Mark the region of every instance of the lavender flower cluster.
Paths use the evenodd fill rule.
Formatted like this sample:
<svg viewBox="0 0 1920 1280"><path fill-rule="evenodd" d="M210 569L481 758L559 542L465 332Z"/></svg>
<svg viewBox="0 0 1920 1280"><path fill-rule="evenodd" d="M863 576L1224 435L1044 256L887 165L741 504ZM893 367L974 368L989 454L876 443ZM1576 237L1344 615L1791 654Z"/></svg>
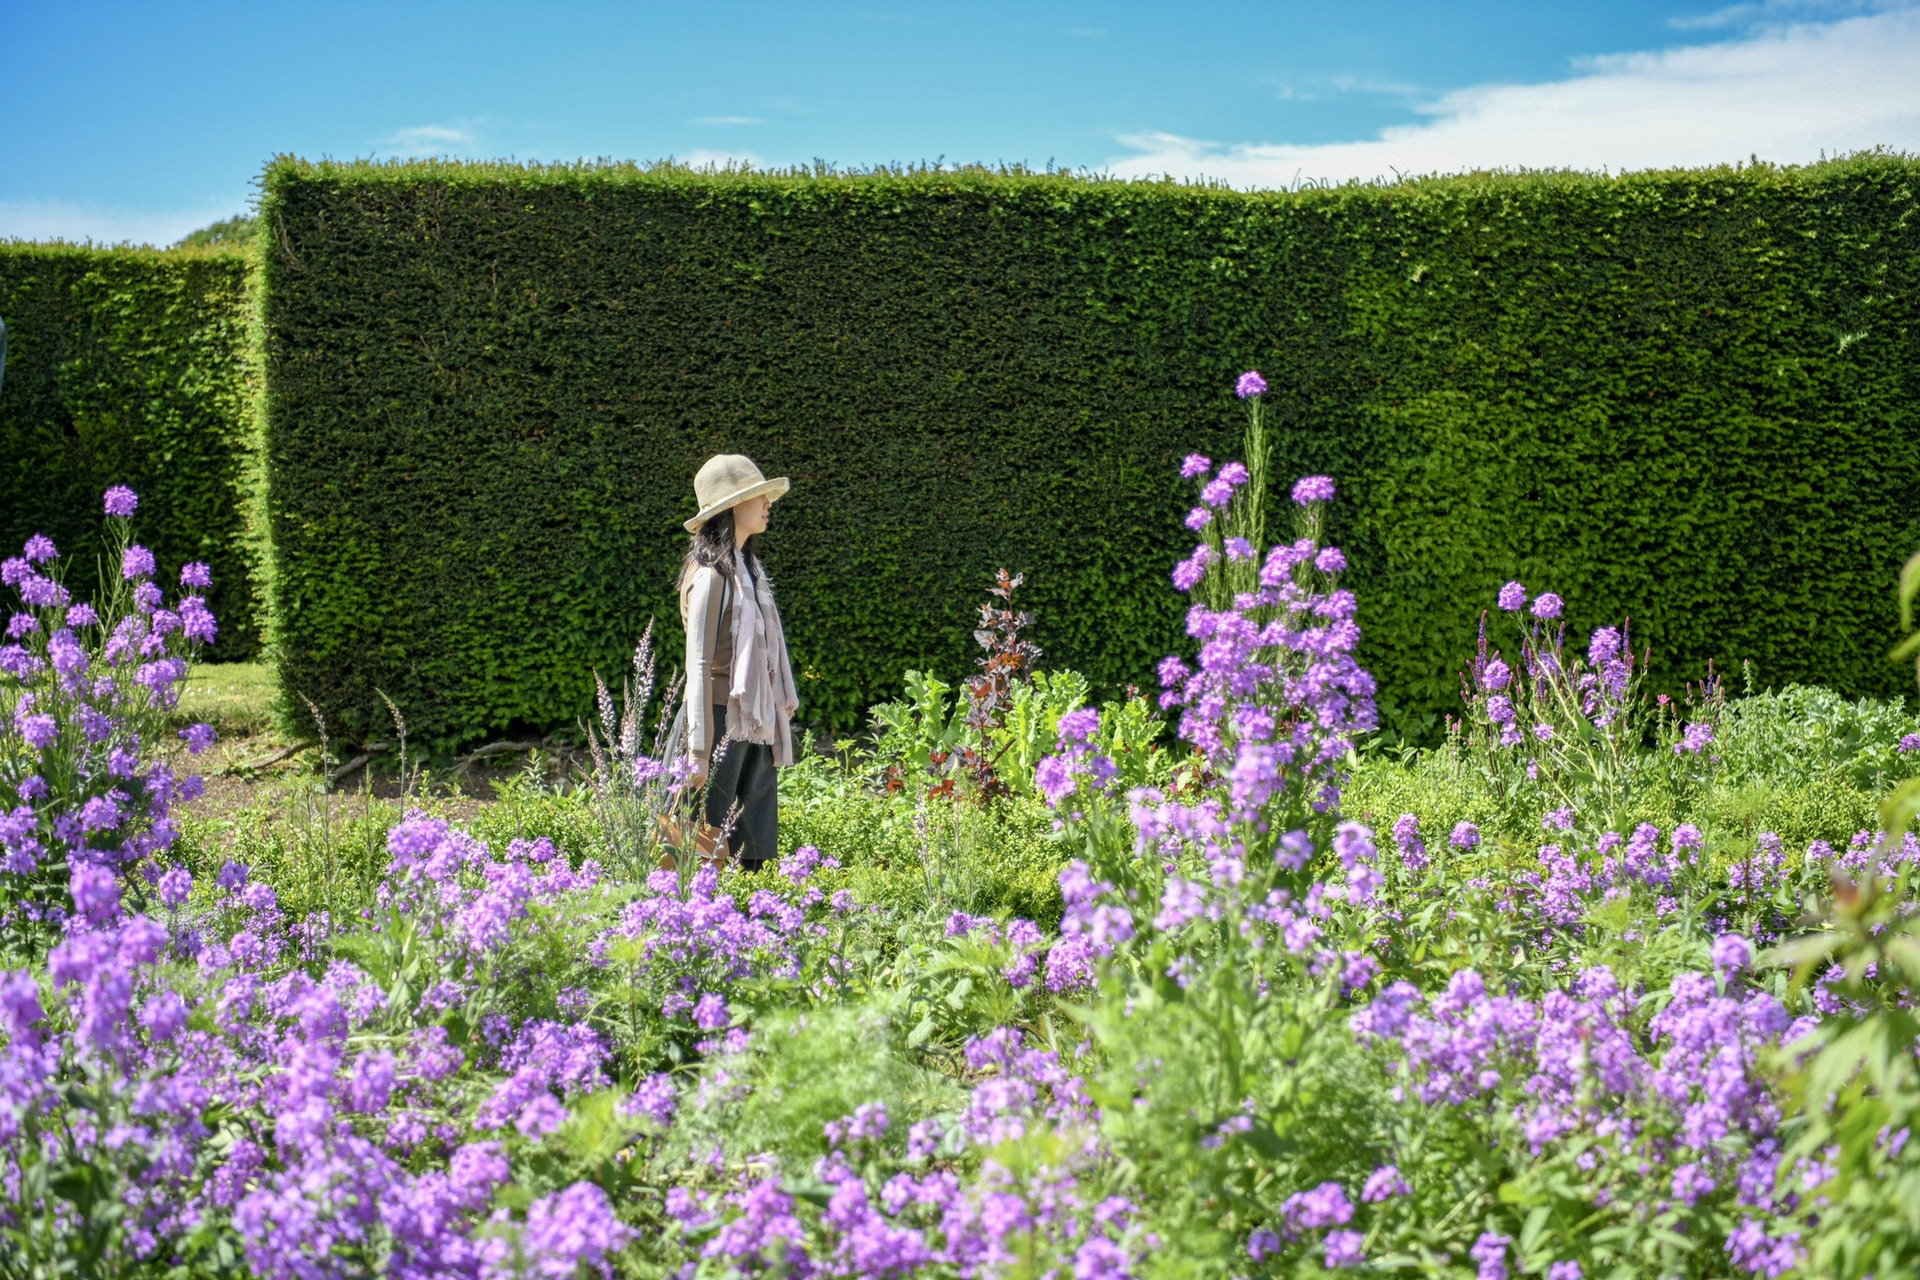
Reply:
<svg viewBox="0 0 1920 1280"><path fill-rule="evenodd" d="M19 555L0 562L0 580L19 597L0 648L0 931L23 940L57 935L74 916L98 925L114 917L123 881L138 868L148 889L162 869L159 860L178 838L171 808L201 794L201 778L176 776L171 764L156 758L192 654L216 639L218 627L201 593L211 582L206 564L189 563L180 570L181 592L172 602L157 581L155 556L132 540L127 521L139 504L130 489L109 489L104 501L121 576L98 603L76 599L60 579L57 547L45 536L30 537ZM199 754L215 741L212 727L197 723L178 733L190 753Z"/></svg>

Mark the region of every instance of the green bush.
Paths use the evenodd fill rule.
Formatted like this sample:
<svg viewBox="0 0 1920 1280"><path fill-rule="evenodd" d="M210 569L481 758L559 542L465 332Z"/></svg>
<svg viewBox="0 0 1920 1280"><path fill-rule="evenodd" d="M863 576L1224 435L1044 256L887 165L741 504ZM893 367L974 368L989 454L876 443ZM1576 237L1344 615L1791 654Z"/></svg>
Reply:
<svg viewBox="0 0 1920 1280"><path fill-rule="evenodd" d="M971 657L972 606L997 566L1023 571L1047 658L1085 672L1103 700L1185 643L1167 570L1188 545L1180 455L1234 450L1243 421L1230 389L1243 368L1267 374L1275 481L1321 471L1341 482L1332 534L1346 545L1386 724L1430 737L1453 702L1478 611L1510 576L1564 595L1576 631L1630 616L1665 686L1750 658L1768 683L1815 680L1853 696L1892 693L1890 569L1920 536L1920 375L1910 341L1920 317L1916 160L1866 155L1804 168L1749 167L1605 177L1538 173L1267 193L1022 173L700 174L673 168L275 162L266 175L262 213L265 415L282 677L347 732L378 733L385 688L424 737L441 743L578 720L591 701L590 667L617 671L649 616L676 630L673 586L694 469L708 453L734 449L795 480L768 540L810 721L848 727L910 669L958 672Z"/></svg>
<svg viewBox="0 0 1920 1280"><path fill-rule="evenodd" d="M247 259L237 254L201 250L159 251L0 243L0 315L9 327L10 347L0 401L0 546L11 556L33 532L47 533L82 569L68 581L84 595L92 595L92 561L104 548L101 494L113 484L130 485L142 498L134 530L166 566L204 559L214 571L210 601L221 627L213 655L222 661L246 660L259 650L255 603L259 549L247 523L247 500L258 480L253 463L248 346Z"/></svg>

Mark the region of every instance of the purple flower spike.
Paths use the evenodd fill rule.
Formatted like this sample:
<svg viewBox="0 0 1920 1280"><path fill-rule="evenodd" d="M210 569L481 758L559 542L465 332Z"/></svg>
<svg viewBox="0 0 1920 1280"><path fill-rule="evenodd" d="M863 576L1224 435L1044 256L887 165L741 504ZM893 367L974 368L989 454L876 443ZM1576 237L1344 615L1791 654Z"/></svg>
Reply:
<svg viewBox="0 0 1920 1280"><path fill-rule="evenodd" d="M183 586L206 588L211 587L211 575L209 566L203 562L190 562L181 567L180 580Z"/></svg>
<svg viewBox="0 0 1920 1280"><path fill-rule="evenodd" d="M1236 385L1236 395L1243 400L1263 394L1268 390L1268 384L1259 372L1250 370L1239 376Z"/></svg>
<svg viewBox="0 0 1920 1280"><path fill-rule="evenodd" d="M106 491L104 497L104 507L106 514L123 518L131 516L137 508L139 499L132 489L125 486L114 486Z"/></svg>
<svg viewBox="0 0 1920 1280"><path fill-rule="evenodd" d="M157 567L152 551L136 544L127 548L123 556L122 573L124 579L131 580L152 575Z"/></svg>
<svg viewBox="0 0 1920 1280"><path fill-rule="evenodd" d="M1535 617L1546 620L1556 619L1560 616L1563 608L1563 602L1557 594L1549 592L1542 594L1535 600L1531 611Z"/></svg>
<svg viewBox="0 0 1920 1280"><path fill-rule="evenodd" d="M34 534L24 545L23 554L26 561L38 563L58 558L58 552L52 540L44 535Z"/></svg>
<svg viewBox="0 0 1920 1280"><path fill-rule="evenodd" d="M1510 581L1501 588L1497 598L1498 607L1505 612L1517 612L1525 605L1527 596L1524 586L1519 581Z"/></svg>
<svg viewBox="0 0 1920 1280"><path fill-rule="evenodd" d="M1212 467L1211 460L1202 455L1196 453L1187 455L1182 464L1181 472L1182 478L1191 479L1206 474Z"/></svg>
<svg viewBox="0 0 1920 1280"><path fill-rule="evenodd" d="M1301 479L1296 483L1292 491L1292 499L1296 504L1305 505L1315 502L1329 501L1335 496L1335 482L1328 476L1309 476Z"/></svg>

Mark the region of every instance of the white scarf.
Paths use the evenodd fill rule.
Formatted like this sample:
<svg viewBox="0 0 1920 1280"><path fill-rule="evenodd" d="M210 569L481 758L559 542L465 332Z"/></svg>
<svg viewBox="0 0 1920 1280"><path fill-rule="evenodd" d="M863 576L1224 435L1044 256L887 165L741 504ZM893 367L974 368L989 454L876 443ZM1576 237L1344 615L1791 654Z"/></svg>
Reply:
<svg viewBox="0 0 1920 1280"><path fill-rule="evenodd" d="M728 727L733 736L773 746L776 766L793 764L790 721L799 704L782 625L764 569L751 577L753 591L737 589L734 616L732 669L728 705ZM749 578L737 556L733 566L733 583L739 589Z"/></svg>

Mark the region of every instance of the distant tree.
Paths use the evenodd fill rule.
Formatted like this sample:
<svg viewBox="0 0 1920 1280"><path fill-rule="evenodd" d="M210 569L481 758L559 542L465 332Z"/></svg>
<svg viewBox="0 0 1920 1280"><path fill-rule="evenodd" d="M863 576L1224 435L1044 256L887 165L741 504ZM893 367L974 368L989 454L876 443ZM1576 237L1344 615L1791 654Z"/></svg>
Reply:
<svg viewBox="0 0 1920 1280"><path fill-rule="evenodd" d="M191 232L177 242L173 247L240 247L251 241L257 225L256 217L247 215L237 215Z"/></svg>

